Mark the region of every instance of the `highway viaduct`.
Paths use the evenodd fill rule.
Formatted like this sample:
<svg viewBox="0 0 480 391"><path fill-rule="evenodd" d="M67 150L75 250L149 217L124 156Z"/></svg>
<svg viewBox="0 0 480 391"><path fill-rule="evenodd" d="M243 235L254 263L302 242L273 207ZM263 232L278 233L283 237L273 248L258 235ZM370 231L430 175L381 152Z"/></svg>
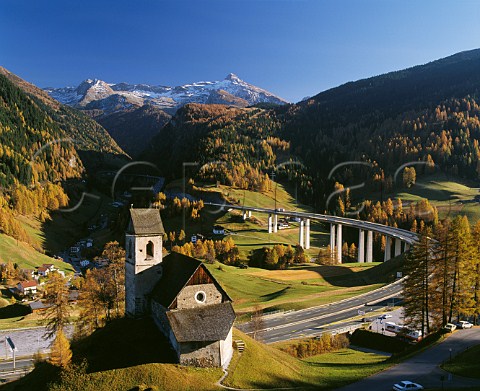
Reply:
<svg viewBox="0 0 480 391"><path fill-rule="evenodd" d="M268 214L268 233L276 233L278 229L278 216L293 217L299 219L299 244L305 249L310 249L310 224L311 220L319 221L330 224L330 247L334 257L338 263L342 263L342 230L343 226L357 228L359 233L358 242L358 262L373 262L373 234L377 233L385 236L386 240L385 242L384 261L389 261L392 257L392 249L393 251L393 256L397 256L404 252L409 250L411 245L419 241L419 234L402 229L371 222L336 216L312 213L255 207L213 203L205 202L205 205L213 206L225 209L233 209L241 211L244 220L251 217L252 213L259 213Z"/></svg>

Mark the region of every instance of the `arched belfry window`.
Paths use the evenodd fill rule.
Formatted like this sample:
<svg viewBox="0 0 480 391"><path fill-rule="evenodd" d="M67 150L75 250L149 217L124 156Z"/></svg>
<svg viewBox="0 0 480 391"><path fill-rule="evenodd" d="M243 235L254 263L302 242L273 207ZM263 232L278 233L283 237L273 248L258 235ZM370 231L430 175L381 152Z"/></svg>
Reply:
<svg viewBox="0 0 480 391"><path fill-rule="evenodd" d="M152 241L150 241L147 243L146 250L147 257L153 257L154 255L154 245Z"/></svg>
<svg viewBox="0 0 480 391"><path fill-rule="evenodd" d="M132 242L133 241L129 240L128 251L128 258L132 258L133 253L133 249Z"/></svg>

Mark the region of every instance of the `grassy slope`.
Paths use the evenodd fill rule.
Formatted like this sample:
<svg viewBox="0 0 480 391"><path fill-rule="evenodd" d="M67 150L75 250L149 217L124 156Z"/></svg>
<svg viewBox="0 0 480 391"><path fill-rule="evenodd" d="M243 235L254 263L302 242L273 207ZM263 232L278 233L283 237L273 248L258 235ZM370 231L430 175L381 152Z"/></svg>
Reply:
<svg viewBox="0 0 480 391"><path fill-rule="evenodd" d="M444 218L448 216L453 216L457 214L466 214L471 223L475 223L480 217L480 204L477 202L472 202L477 195L480 195L479 187L480 183L464 182L460 179L456 179L441 173L427 176L421 176L417 178L417 183L409 189L404 189L396 193L384 195L384 200L386 197L395 198L399 198L403 201L417 201L426 198L439 209L439 218ZM378 199L380 195L376 194L374 199Z"/></svg>
<svg viewBox="0 0 480 391"><path fill-rule="evenodd" d="M45 263L49 263L53 264L60 269L65 271L68 273L73 273L73 270L70 265L61 261L58 261L39 252L29 245L25 243L17 241L11 237L1 234L0 235L0 263L11 261L18 264L22 268L30 268L32 269Z"/></svg>
<svg viewBox="0 0 480 391"><path fill-rule="evenodd" d="M40 390L59 391L103 391L146 390L158 391L163 390L211 390L220 389L214 384L222 375L221 369L200 369L170 364L162 364L152 363L147 364L93 373L72 373L60 384L50 383L58 376L56 370L48 365L44 364L38 367L35 371L16 382L5 385L1 389L20 391Z"/></svg>
<svg viewBox="0 0 480 391"><path fill-rule="evenodd" d="M240 388L265 388L294 387L322 389L330 389L353 382L383 369L389 365L384 362L385 358L374 354L359 352L347 349L302 360L297 359L273 347L259 343L239 331L234 330L234 339L242 339L246 344L246 350L240 355L236 351L229 367L229 374L224 381L225 385ZM216 384L222 374L221 368L212 369L185 367L174 364L146 363L142 365L130 365L125 361L123 366L95 372L77 370L67 373L59 382L58 371L46 364L40 365L30 374L16 382L5 385L2 389L22 391L34 389L38 391L48 390L53 391L67 390L72 391L94 391L147 390L214 390L219 388ZM144 347L148 350L147 355L153 352L154 348L149 337L142 332L143 340L135 339L135 344L142 345L131 354L124 353L124 357L141 357L140 351ZM127 320L119 322L114 330L109 332L119 338L127 331L131 332L132 321ZM113 350L102 348L102 358L107 365L110 358L118 352L114 346ZM93 338L91 342L98 342L102 333L100 329L98 336ZM106 346L113 341L103 343ZM146 347L145 343L149 343L151 347ZM57 378L56 384L51 382ZM134 338L139 336L134 333Z"/></svg>
<svg viewBox="0 0 480 391"><path fill-rule="evenodd" d="M390 261L389 263L371 264L365 264L361 266L357 264L347 264L336 266L302 265L293 269L272 271L255 268L241 269L231 266L221 265L217 263L207 266L233 299L235 308L238 313L251 311L255 305L259 305L263 308L271 310L280 309L299 309L339 300L372 290L382 285L394 272L399 266L399 261Z"/></svg>
<svg viewBox="0 0 480 391"><path fill-rule="evenodd" d="M0 233L0 262L6 262L10 260L24 268L34 268L45 263L51 263L69 273L74 271L69 264L57 261L35 249L46 249L53 253L57 253L66 249L80 238L88 236L94 238L94 245L101 249L106 242L114 239L110 230L106 229L89 235L85 227L98 219L101 214L114 210L110 203L110 199L100 193L94 193L99 199L86 197L78 210L70 213L57 212L52 215L53 220L42 223L36 218L18 215L17 219L30 237L31 245L17 241L6 235Z"/></svg>
<svg viewBox="0 0 480 391"><path fill-rule="evenodd" d="M221 225L229 231L232 232L232 236L240 251L241 258L246 260L250 251L261 246L272 246L278 243L296 245L298 242L298 224L290 222L291 228L282 230L275 234L268 234L267 230L268 218L267 214L254 214L252 220L243 222L239 211L233 210L224 214L218 214L215 223ZM227 186L211 187L203 189L206 192L215 192L220 194L230 202L239 205L252 206L257 207L274 209L276 204L277 209L282 208L289 211L311 212L312 208L297 202L282 184L275 184L272 190L262 193L232 188ZM311 227L311 249L306 252L311 256L317 256L319 247L328 245L328 234L320 223L312 222Z"/></svg>
<svg viewBox="0 0 480 391"><path fill-rule="evenodd" d="M242 388L265 388L298 387L321 389L332 389L358 380L386 368L389 364L384 363L385 357L369 353L364 353L348 349L333 353L316 356L303 360L297 359L270 346L260 344L239 331L235 331L233 339L241 339L247 344L243 355L235 354L229 369L229 374L223 384L233 387ZM256 366L251 363L258 363Z"/></svg>
<svg viewBox="0 0 480 391"><path fill-rule="evenodd" d="M474 378L480 379L480 363L478 359L480 356L480 345L478 345L454 357L451 362L448 362L442 365L442 368L449 372L459 376Z"/></svg>

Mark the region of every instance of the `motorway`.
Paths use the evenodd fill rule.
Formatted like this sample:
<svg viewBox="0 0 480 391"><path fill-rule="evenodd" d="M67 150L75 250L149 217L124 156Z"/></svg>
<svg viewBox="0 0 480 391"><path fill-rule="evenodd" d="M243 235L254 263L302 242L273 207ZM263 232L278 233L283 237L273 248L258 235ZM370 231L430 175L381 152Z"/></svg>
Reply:
<svg viewBox="0 0 480 391"><path fill-rule="evenodd" d="M348 218L321 214L292 211L287 211L256 207L232 205L228 203L222 204L205 202L204 205L217 207L223 209L234 209L244 211L249 211L267 214L274 214L291 217L297 217L325 222L328 223L339 224L364 230L374 231L390 237L397 238L407 243L412 244L417 243L419 238L418 234L406 230L371 222Z"/></svg>
<svg viewBox="0 0 480 391"><path fill-rule="evenodd" d="M263 316L261 330L257 330L257 337L266 343L270 343L305 337L318 335L333 328L332 326L325 326L337 322L341 322L358 315L358 310L365 311L365 317L368 317L368 312L378 310L385 307L387 298L399 299L402 289L402 283L399 281L371 292L348 299L326 305L295 311ZM253 329L251 321L237 326L241 330L247 333L252 333ZM359 322L343 322L342 326L350 326Z"/></svg>

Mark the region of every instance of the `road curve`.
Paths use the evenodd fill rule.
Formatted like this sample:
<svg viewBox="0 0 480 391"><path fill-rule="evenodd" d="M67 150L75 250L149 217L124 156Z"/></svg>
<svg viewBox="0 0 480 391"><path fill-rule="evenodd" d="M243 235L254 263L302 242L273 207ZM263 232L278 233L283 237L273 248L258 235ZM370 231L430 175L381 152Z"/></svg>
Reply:
<svg viewBox="0 0 480 391"><path fill-rule="evenodd" d="M229 204L222 204L205 202L204 205L222 208L227 208L245 211L249 211L268 214L276 214L284 216L306 218L323 222L343 225L360 229L373 231L385 235L402 240L407 243L412 244L418 242L419 236L418 234L402 229L371 222L336 216L304 212L288 211L281 211L273 209L245 206L241 206Z"/></svg>
<svg viewBox="0 0 480 391"><path fill-rule="evenodd" d="M480 328L476 327L468 330L459 330L455 332L442 342L407 360L377 374L339 389L341 391L356 391L360 390L377 391L391 390L393 385L402 380L409 380L423 385L426 389L433 388L437 389L452 388L475 387L475 389L480 389L480 380L464 378L449 374L439 368L439 365L450 359L450 349L453 357L470 347L480 344ZM443 388L441 378L444 375L444 381Z"/></svg>

